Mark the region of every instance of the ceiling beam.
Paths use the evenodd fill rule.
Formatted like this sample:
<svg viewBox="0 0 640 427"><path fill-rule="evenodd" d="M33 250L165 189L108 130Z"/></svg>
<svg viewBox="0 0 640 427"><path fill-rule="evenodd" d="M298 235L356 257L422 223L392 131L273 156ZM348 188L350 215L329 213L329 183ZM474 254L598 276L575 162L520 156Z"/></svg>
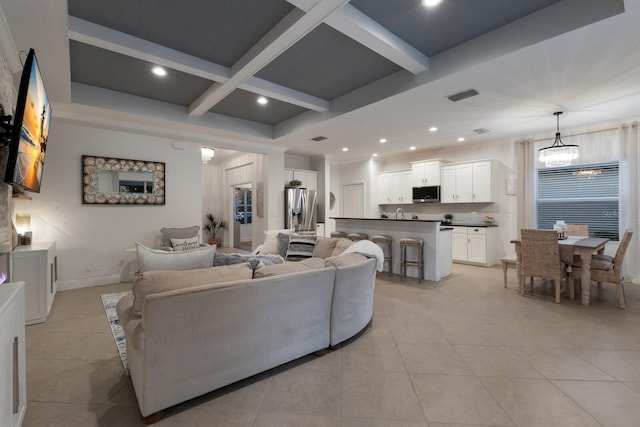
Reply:
<svg viewBox="0 0 640 427"><path fill-rule="evenodd" d="M69 39L128 56L213 81L222 83L226 82L231 74L231 70L226 67L135 37L68 15L68 31ZM329 110L329 101L255 77L251 77L240 85L241 89L264 96L315 111L323 112Z"/></svg>
<svg viewBox="0 0 640 427"><path fill-rule="evenodd" d="M428 70L429 66L429 58L412 46L354 7L348 4L344 6L325 19L326 24L401 67L415 75ZM316 0L286 0L291 4L304 11L310 10Z"/></svg>
<svg viewBox="0 0 640 427"><path fill-rule="evenodd" d="M298 9L294 9L286 16L231 67L231 76L226 82L214 84L189 106L189 114L193 116L200 116L210 109L241 85L324 21L330 15L350 0L319 0L308 12L304 13Z"/></svg>

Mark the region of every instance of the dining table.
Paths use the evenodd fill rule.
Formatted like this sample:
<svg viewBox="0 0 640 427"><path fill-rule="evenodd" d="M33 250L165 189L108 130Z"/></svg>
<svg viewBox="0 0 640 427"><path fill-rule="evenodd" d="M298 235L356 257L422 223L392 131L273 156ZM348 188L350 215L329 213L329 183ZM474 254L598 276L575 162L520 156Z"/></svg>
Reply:
<svg viewBox="0 0 640 427"><path fill-rule="evenodd" d="M603 253L606 244L610 239L606 238L575 236L568 236L559 240L561 260L569 265L573 264L573 259L574 255L579 255L581 262L581 301L582 305L588 306L590 297L591 269L590 267L593 253ZM521 273L521 243L519 239L515 239L510 242L515 245L517 274L521 293L523 293L524 287L524 278Z"/></svg>

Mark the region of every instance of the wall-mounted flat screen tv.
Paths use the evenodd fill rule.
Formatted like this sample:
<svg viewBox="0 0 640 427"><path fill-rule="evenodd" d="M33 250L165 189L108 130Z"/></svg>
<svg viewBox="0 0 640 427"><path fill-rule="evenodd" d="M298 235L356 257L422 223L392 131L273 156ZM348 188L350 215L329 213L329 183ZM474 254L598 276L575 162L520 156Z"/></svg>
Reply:
<svg viewBox="0 0 640 427"><path fill-rule="evenodd" d="M12 130L12 135L9 147L8 159L5 177L6 182L20 189L33 192L40 192L41 183L51 117L51 110L49 101L39 69L34 50L30 49L26 60L21 78Z"/></svg>

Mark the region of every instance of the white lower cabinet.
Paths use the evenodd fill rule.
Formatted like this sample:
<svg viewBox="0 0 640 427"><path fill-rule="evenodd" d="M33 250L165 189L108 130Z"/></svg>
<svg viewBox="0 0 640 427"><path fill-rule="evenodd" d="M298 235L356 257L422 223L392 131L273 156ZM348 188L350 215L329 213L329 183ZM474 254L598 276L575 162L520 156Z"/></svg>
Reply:
<svg viewBox="0 0 640 427"><path fill-rule="evenodd" d="M27 325L44 322L50 311L57 289L57 258L55 252L55 242L35 242L31 245L25 246L18 246L12 253L12 281L25 281L25 321Z"/></svg>
<svg viewBox="0 0 640 427"><path fill-rule="evenodd" d="M24 284L20 282L0 284L0 368L0 417L0 426L17 427L21 425L26 411L26 375L25 356L24 289Z"/></svg>
<svg viewBox="0 0 640 427"><path fill-rule="evenodd" d="M496 245L497 231L496 227L477 227L455 226L452 233L452 258L454 262L479 265L488 267L497 264Z"/></svg>

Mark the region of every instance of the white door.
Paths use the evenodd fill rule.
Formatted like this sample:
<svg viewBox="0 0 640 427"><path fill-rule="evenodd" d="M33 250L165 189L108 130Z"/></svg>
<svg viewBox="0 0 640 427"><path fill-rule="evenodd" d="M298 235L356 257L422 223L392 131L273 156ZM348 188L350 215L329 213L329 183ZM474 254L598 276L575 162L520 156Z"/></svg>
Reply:
<svg viewBox="0 0 640 427"><path fill-rule="evenodd" d="M348 218L364 218L364 184L352 184L342 186L343 204L343 217Z"/></svg>

